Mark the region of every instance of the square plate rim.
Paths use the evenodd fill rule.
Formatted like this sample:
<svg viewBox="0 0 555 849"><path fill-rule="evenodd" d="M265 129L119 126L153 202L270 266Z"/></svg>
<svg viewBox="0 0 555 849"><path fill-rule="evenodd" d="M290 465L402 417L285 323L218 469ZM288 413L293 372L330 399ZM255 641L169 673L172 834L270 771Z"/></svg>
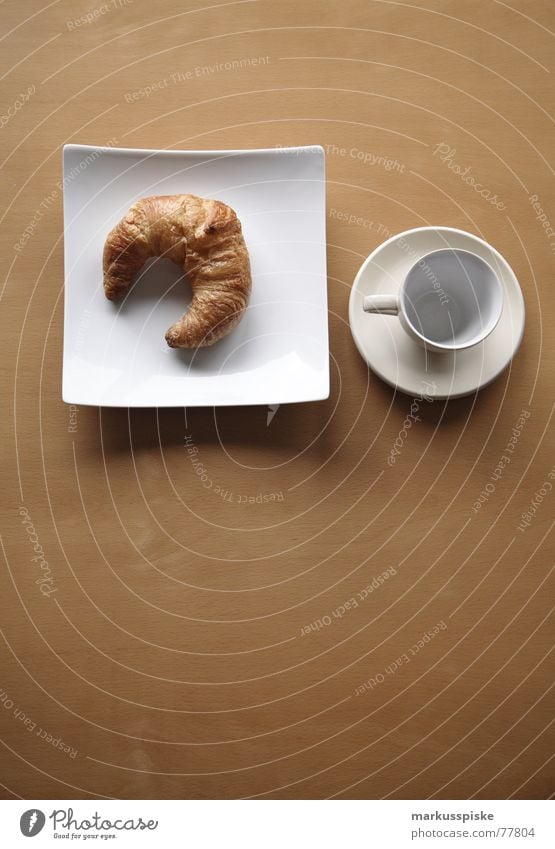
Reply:
<svg viewBox="0 0 555 849"><path fill-rule="evenodd" d="M99 145L68 142L62 146L61 155L62 163L64 259L64 305L62 359L62 400L64 404L111 409L169 409L198 408L275 406L288 404L311 403L326 400L330 397L331 386L329 360L329 307L327 285L327 221L325 212L326 194L326 159L324 147L320 144L258 148L200 149L171 149L120 147L109 145ZM325 279L323 310L328 353L324 384L307 397L297 400L248 401L244 402L220 401L214 404L193 402L185 404L160 402L151 404L107 403L91 400L76 400L75 395L70 399L71 390L66 387L65 373L66 360L65 335L67 300L65 235L66 217L66 193L68 189L65 184L66 155L74 151L96 151L121 155L143 155L145 159L155 156L211 156L224 158L236 155L242 156L271 154L276 155L302 151L316 155L321 160L322 176L321 182L324 188L324 208L323 212Z"/></svg>
<svg viewBox="0 0 555 849"><path fill-rule="evenodd" d="M318 144L312 145L286 146L280 147L258 148L212 149L184 149L132 148L107 145L96 145L68 142L62 146L62 155L71 150L80 149L100 150L108 152L135 154L192 155L190 154L207 155L261 154L279 154L283 152L302 150L314 152L322 155L325 169L325 150L323 146Z"/></svg>

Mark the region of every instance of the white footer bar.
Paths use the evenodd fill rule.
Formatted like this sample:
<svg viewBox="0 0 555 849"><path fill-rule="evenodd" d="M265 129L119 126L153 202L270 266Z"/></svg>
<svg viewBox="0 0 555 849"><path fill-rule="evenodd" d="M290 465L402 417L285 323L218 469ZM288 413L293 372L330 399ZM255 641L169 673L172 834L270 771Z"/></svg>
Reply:
<svg viewBox="0 0 555 849"><path fill-rule="evenodd" d="M346 847L385 847L394 849L435 847L442 849L449 847L512 847L516 849L550 849L555 846L555 833L552 802L543 801L420 801L402 800L380 801L321 801L253 800L249 801L159 800L62 800L0 801L1 846L12 847L21 845L41 847L74 845L128 847L215 849L340 849ZM36 845L29 841L36 837Z"/></svg>

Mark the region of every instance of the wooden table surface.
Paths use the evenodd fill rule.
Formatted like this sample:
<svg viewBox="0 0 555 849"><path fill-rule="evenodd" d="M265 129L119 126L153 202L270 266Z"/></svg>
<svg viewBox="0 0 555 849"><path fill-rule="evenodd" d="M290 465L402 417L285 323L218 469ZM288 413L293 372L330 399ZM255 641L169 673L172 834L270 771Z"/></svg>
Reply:
<svg viewBox="0 0 555 849"><path fill-rule="evenodd" d="M545 0L396 2L392 0L191 2L131 0L7 0L3 4L2 243L2 470L1 781L6 798L381 798L547 798L552 792L552 592L553 440L555 207L550 159L553 149L552 3ZM218 409L71 409L62 402L63 250L61 147L68 142L143 148L219 149L321 144L326 148L328 271L332 392L328 401L303 405ZM463 400L419 404L417 420L407 421L412 399L394 391L369 372L353 344L346 317L350 287L363 258L390 234L430 223L469 229L492 243L513 266L525 295L527 322L522 346L508 369L487 389ZM189 435L213 485L203 487L185 449ZM510 442L510 460L495 472Z"/></svg>

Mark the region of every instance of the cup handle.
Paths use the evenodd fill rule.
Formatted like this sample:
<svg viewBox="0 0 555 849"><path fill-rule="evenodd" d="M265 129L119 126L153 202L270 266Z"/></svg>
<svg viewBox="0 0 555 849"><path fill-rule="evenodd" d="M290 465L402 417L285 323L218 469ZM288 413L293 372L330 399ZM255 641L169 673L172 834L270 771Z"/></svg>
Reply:
<svg viewBox="0 0 555 849"><path fill-rule="evenodd" d="M399 299L397 295L370 295L363 298L363 309L365 312L389 315L398 315L399 311Z"/></svg>

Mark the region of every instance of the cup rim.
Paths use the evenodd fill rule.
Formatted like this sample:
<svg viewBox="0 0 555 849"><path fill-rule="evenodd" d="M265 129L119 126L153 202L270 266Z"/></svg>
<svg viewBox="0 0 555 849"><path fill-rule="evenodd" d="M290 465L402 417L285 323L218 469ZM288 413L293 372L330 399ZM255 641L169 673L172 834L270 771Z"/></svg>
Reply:
<svg viewBox="0 0 555 849"><path fill-rule="evenodd" d="M428 252L414 262L405 276L399 291L399 295L403 316L413 333L429 347L449 351L460 351L477 345L490 335L500 320L503 308L503 286L499 277L489 262L475 252L465 249L445 247L436 249ZM408 317L405 305L406 284L411 274L419 265L423 261L437 254L446 252L460 254L467 254L480 262L488 268L492 275L500 298L498 313L489 322L478 336L463 344L454 342L450 343L437 342L421 333L413 324Z"/></svg>

